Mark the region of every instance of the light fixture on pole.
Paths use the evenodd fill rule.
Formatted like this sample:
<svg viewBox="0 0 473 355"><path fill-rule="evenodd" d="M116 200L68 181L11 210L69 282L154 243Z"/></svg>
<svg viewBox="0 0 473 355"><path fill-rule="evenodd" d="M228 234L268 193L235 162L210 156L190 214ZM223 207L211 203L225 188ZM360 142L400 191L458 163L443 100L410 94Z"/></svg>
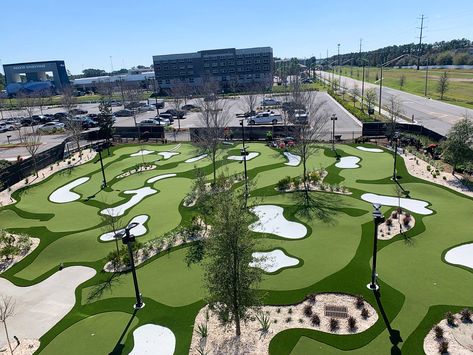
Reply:
<svg viewBox="0 0 473 355"><path fill-rule="evenodd" d="M135 292L136 302L134 306L135 309L142 309L145 305L142 300L142 296L139 290L139 288L135 268L133 252L132 247L135 240L135 236L129 231L139 225L139 223L133 222L128 225L125 229L115 235L116 238L122 240L123 244L127 245L131 267Z"/></svg>
<svg viewBox="0 0 473 355"><path fill-rule="evenodd" d="M377 263L377 250L378 230L378 225L384 222L385 218L380 210L381 206L380 204L373 204L374 210L373 214L374 228L373 254L372 268L371 277L371 282L367 286L369 290L375 291L379 291L379 285L377 284L376 261Z"/></svg>
<svg viewBox="0 0 473 355"><path fill-rule="evenodd" d="M332 149L335 153L335 123L337 120L337 116L335 113L331 115L332 127Z"/></svg>
<svg viewBox="0 0 473 355"><path fill-rule="evenodd" d="M105 176L104 167L103 163L102 156L101 152L103 151L103 147L101 145L97 145L95 148L95 150L99 155L99 157L101 168L103 179L101 189L105 188L107 185L106 177Z"/></svg>

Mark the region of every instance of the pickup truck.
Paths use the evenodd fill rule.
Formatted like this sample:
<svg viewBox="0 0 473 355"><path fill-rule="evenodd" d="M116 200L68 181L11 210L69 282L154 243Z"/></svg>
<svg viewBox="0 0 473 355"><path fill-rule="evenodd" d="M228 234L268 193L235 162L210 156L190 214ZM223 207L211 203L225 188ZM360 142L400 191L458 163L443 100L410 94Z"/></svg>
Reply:
<svg viewBox="0 0 473 355"><path fill-rule="evenodd" d="M249 125L260 124L276 124L280 122L281 122L282 118L280 114L276 114L271 112L261 112L247 118L247 122Z"/></svg>

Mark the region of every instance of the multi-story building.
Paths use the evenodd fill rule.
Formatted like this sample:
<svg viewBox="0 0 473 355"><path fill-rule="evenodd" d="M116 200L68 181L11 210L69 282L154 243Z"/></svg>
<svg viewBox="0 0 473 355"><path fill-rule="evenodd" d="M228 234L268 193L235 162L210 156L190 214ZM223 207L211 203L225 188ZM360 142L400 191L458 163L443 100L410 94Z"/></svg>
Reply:
<svg viewBox="0 0 473 355"><path fill-rule="evenodd" d="M207 81L215 81L219 83L222 89L235 91L240 87L255 85L266 88L270 88L273 82L273 52L271 47L258 47L256 48L238 49L232 48L200 51L193 53L173 54L153 56L154 70L158 86L163 89L171 89L176 85L182 83L196 87L200 87Z"/></svg>

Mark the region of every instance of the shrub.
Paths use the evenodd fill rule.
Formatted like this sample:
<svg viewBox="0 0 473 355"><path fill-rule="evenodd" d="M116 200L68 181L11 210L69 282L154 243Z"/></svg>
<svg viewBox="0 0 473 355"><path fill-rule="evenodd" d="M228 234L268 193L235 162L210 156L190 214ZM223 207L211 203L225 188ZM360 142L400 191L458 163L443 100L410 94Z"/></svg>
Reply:
<svg viewBox="0 0 473 355"><path fill-rule="evenodd" d="M286 177L278 181L277 185L277 189L280 190L284 190L288 189L291 182L291 177L287 176Z"/></svg>
<svg viewBox="0 0 473 355"><path fill-rule="evenodd" d="M290 323L292 321L292 317L287 317L286 319L286 323Z"/></svg>
<svg viewBox="0 0 473 355"><path fill-rule="evenodd" d="M315 183L319 182L321 178L320 173L317 171L310 171L308 175L310 182Z"/></svg>
<svg viewBox="0 0 473 355"><path fill-rule="evenodd" d="M363 319L367 319L369 316L369 312L367 308L363 308L361 311L361 315Z"/></svg>
<svg viewBox="0 0 473 355"><path fill-rule="evenodd" d="M443 341L439 343L439 345L438 350L440 354L444 354L448 353L448 349L449 345L448 341Z"/></svg>
<svg viewBox="0 0 473 355"><path fill-rule="evenodd" d="M471 322L471 318L472 314L471 310L467 308L465 308L459 313L461 314L461 318L462 322L467 323L467 322Z"/></svg>
<svg viewBox="0 0 473 355"><path fill-rule="evenodd" d="M293 312L292 308L289 308L288 310L288 314L292 314Z"/></svg>
<svg viewBox="0 0 473 355"><path fill-rule="evenodd" d="M350 331L354 331L355 330L357 326L357 322L355 318L351 316L348 319L347 324L348 322L348 328Z"/></svg>
<svg viewBox="0 0 473 355"><path fill-rule="evenodd" d="M335 330L339 329L339 322L338 320L334 318L330 318L329 325L330 323L330 330L333 331L337 331Z"/></svg>
<svg viewBox="0 0 473 355"><path fill-rule="evenodd" d="M435 325L433 329L435 334L435 338L438 339L439 339L443 338L444 332L443 328L438 325Z"/></svg>
<svg viewBox="0 0 473 355"><path fill-rule="evenodd" d="M361 295L357 295L356 297L356 301L355 303L357 308L360 309L364 306L364 297Z"/></svg>
<svg viewBox="0 0 473 355"><path fill-rule="evenodd" d="M302 323L300 324L304 323L304 319L300 318L299 319L299 323Z"/></svg>
<svg viewBox="0 0 473 355"><path fill-rule="evenodd" d="M261 327L260 330L265 333L267 333L270 327L271 321L270 323L270 319L268 315L261 312L261 313L256 315L256 317Z"/></svg>
<svg viewBox="0 0 473 355"><path fill-rule="evenodd" d="M398 218L398 214L397 211L393 211L395 212L392 212L391 217L393 219L397 219Z"/></svg>
<svg viewBox="0 0 473 355"><path fill-rule="evenodd" d="M447 322L448 325L450 326L454 326L455 324L455 317L453 313L449 311L445 314L445 318Z"/></svg>
<svg viewBox="0 0 473 355"><path fill-rule="evenodd" d="M427 171L431 172L429 171L431 171L431 167L429 164L427 167Z"/></svg>
<svg viewBox="0 0 473 355"><path fill-rule="evenodd" d="M443 176L443 180L447 180L446 176Z"/></svg>
<svg viewBox="0 0 473 355"><path fill-rule="evenodd" d="M301 185L302 181L301 177L297 176L292 179L292 183L294 184L295 188L297 188Z"/></svg>
<svg viewBox="0 0 473 355"><path fill-rule="evenodd" d="M281 312L281 308L277 308L276 311L278 314Z"/></svg>
<svg viewBox="0 0 473 355"><path fill-rule="evenodd" d="M392 220L393 219L389 218L388 219L387 218L385 222L386 226L390 227L391 225L392 227Z"/></svg>
<svg viewBox="0 0 473 355"><path fill-rule="evenodd" d="M207 323L203 324L198 324L196 331L197 334L202 338L206 338L208 335L208 328Z"/></svg>
<svg viewBox="0 0 473 355"><path fill-rule="evenodd" d="M320 318L317 314L313 314L311 318L311 322L313 326L319 326L320 324Z"/></svg>
<svg viewBox="0 0 473 355"><path fill-rule="evenodd" d="M406 215L403 220L403 222L405 226L409 225L410 221L411 223L412 217L410 215Z"/></svg>
<svg viewBox="0 0 473 355"><path fill-rule="evenodd" d="M308 305L306 305L303 310L305 316L309 317L309 318L311 317L313 313L312 306Z"/></svg>
<svg viewBox="0 0 473 355"><path fill-rule="evenodd" d="M316 299L316 295L317 294L313 293L309 295L305 298L309 301L309 303L313 305L314 303L315 305Z"/></svg>

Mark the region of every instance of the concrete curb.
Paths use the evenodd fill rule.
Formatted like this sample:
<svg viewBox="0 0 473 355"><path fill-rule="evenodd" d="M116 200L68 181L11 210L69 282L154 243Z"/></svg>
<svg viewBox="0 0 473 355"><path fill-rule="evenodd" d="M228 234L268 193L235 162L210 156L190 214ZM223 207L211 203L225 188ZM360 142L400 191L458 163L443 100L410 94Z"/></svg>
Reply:
<svg viewBox="0 0 473 355"><path fill-rule="evenodd" d="M327 96L343 111L355 122L358 126L363 127L363 125L361 121L359 120L352 114L346 109L337 101L329 94L327 92Z"/></svg>

